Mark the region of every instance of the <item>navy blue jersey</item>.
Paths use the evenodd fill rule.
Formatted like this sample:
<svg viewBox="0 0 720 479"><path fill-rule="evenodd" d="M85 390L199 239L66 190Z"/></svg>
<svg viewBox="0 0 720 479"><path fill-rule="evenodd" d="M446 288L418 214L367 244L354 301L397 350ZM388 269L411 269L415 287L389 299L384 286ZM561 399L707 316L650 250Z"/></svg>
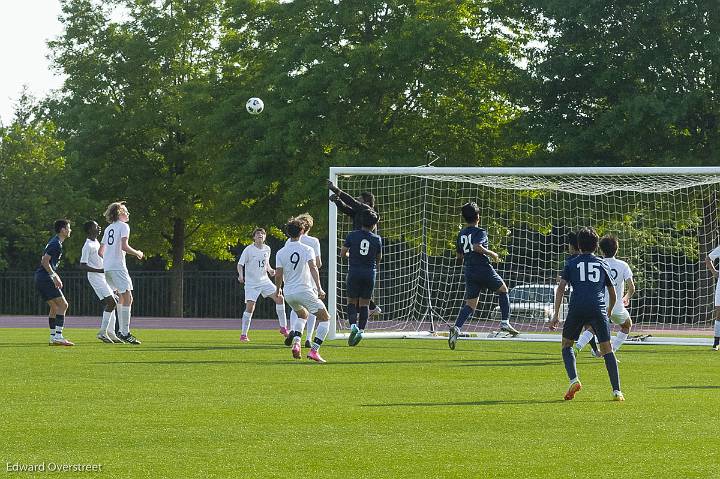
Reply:
<svg viewBox="0 0 720 479"><path fill-rule="evenodd" d="M57 235L50 239L45 248L43 253L43 257L46 254L50 256L50 264L54 272L62 256L63 249L62 244L58 236ZM37 274L42 277L43 275L49 279L49 275L45 269L41 264L36 271Z"/></svg>
<svg viewBox="0 0 720 479"><path fill-rule="evenodd" d="M614 287L607 263L603 259L591 254L580 254L567 261L563 270L561 277L572 286L573 291L570 298L569 311L580 311L589 313L598 312L605 314L607 310L604 297L606 287Z"/></svg>
<svg viewBox="0 0 720 479"><path fill-rule="evenodd" d="M376 268L376 256L381 253L382 247L382 240L380 236L372 232L364 230L357 230L348 234L343 245L349 250L349 266L350 270L365 270L374 271Z"/></svg>
<svg viewBox="0 0 720 479"><path fill-rule="evenodd" d="M486 230L473 226L467 226L459 232L456 242L456 249L458 253L463 254L463 261L466 274L476 272L480 270L485 270L490 263L489 259L486 255L473 251L473 244L479 244L488 250L488 236Z"/></svg>

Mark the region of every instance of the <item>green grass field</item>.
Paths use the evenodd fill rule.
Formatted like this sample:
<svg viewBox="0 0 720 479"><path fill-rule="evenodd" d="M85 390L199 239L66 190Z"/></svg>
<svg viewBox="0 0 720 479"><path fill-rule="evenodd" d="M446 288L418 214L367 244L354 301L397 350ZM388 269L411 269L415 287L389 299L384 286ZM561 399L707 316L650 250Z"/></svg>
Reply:
<svg viewBox="0 0 720 479"><path fill-rule="evenodd" d="M720 477L720 372L720 355L705 347L665 347L625 345L619 355L625 403L612 402L604 363L584 353L577 362L584 388L573 402L561 400L567 384L558 344L464 341L452 352L442 340L366 340L354 349L339 341L327 343L322 349L327 365L293 360L275 332L252 332L252 343L240 345L235 331L137 331L143 346L106 345L94 340L94 330L69 330L66 335L79 344L73 348L47 347L43 330L7 329L0 331L2 394L0 433L0 457L5 475L8 463L102 464L102 473L63 473L61 477L188 478L308 477L312 478L561 477L611 477L636 478Z"/></svg>

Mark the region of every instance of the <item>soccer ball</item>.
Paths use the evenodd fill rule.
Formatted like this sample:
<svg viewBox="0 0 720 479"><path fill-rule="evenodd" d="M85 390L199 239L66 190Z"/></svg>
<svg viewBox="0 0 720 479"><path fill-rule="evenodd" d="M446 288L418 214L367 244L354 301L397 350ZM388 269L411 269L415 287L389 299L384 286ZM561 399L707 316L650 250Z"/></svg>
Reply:
<svg viewBox="0 0 720 479"><path fill-rule="evenodd" d="M263 111L264 107L264 103L260 98L252 97L246 103L246 108L247 112L253 115L258 115Z"/></svg>

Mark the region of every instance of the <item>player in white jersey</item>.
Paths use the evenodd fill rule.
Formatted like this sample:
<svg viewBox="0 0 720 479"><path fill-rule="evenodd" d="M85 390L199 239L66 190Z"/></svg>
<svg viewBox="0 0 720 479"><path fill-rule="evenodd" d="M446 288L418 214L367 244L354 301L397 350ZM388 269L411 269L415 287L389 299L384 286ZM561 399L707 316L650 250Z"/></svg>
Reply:
<svg viewBox="0 0 720 479"><path fill-rule="evenodd" d="M320 241L318 239L309 235L310 230L314 224L314 218L308 213L304 213L294 218L303 224L303 232L300 237L299 241L313 249L315 255L314 259L318 271L322 266ZM301 335L307 326L306 333L305 348L311 348L311 340L313 336L316 318L314 314L309 313L307 320L300 320L294 310L291 310L290 321L291 328L301 332ZM292 240L288 239L286 245Z"/></svg>
<svg viewBox="0 0 720 479"><path fill-rule="evenodd" d="M128 253L141 259L145 256L142 251L132 248L129 243L130 228L128 224L129 218L129 212L124 202L114 202L109 205L104 214L109 224L105 230L98 254L103 258L105 275L108 285L114 290L119 292L119 304L117 311L120 328L119 338L124 342L137 345L142 343L130 333L131 306L133 301L133 285L126 264L125 256Z"/></svg>
<svg viewBox="0 0 720 479"><path fill-rule="evenodd" d="M284 300L281 296L277 295L275 286L268 276L268 272L272 276L276 273L270 266L271 248L265 244L266 234L264 228L256 228L253 233L254 242L246 247L241 254L237 264L238 278L239 283L244 284L244 294L246 307L242 317L242 326L240 342L249 342L248 333L258 296L269 297L275 302L277 315L280 326L280 332L283 336L288 337L287 322Z"/></svg>
<svg viewBox="0 0 720 479"><path fill-rule="evenodd" d="M615 287L617 300L609 318L611 322L619 326L621 329L612 341L612 350L617 351L629 335L632 325L632 321L629 313L627 309L629 302L636 290L632 271L629 265L625 262L616 258L615 259L619 246L618 238L613 235L605 235L599 242L599 247L609 267L613 282ZM605 296L605 301L608 305L608 292L606 287ZM624 290L627 284L627 291Z"/></svg>
<svg viewBox="0 0 720 479"><path fill-rule="evenodd" d="M706 266L717 281L716 285L714 301L714 340L712 349L717 352L720 348L720 279L718 279L718 271L715 267L714 263L720 256L720 246L715 248L706 256L705 261Z"/></svg>
<svg viewBox="0 0 720 479"><path fill-rule="evenodd" d="M106 343L119 343L123 342L115 335L115 324L116 320L115 311L117 304L112 290L106 281L103 266L103 258L99 256L98 252L100 247L100 243L97 239L100 231L99 225L94 221L88 221L84 224L84 228L86 235L86 240L81 252L80 265L80 269L87 271L87 279L104 308L100 329L97 335L98 339Z"/></svg>
<svg viewBox="0 0 720 479"><path fill-rule="evenodd" d="M325 293L321 285L318 271L314 258L314 251L309 246L302 244L299 240L304 228L303 223L292 217L286 226L286 233L292 240L277 252L276 259L276 270L275 281L278 296L284 295L286 301L297 314L300 320L306 320L308 313L314 314L318 322L317 330L307 358L323 364L325 360L319 355L319 349L326 337L329 329L329 314L321 299L325 297ZM298 360L301 356L301 332L294 329L290 332L292 343L292 356Z"/></svg>

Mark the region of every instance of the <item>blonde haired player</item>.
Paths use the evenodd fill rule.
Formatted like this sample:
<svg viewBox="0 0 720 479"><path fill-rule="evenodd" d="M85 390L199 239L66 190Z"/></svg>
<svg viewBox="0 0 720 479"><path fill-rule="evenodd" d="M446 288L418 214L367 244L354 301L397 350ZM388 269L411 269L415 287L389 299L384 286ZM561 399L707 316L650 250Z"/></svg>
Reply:
<svg viewBox="0 0 720 479"><path fill-rule="evenodd" d="M303 231L300 237L299 242L313 248L315 264L318 270L322 267L321 250L320 241L315 237L309 236L309 231L314 225L314 218L308 213L299 214L295 219L303 226ZM301 334L306 330L305 348L310 348L315 326L316 318L314 314L308 313L307 320L301 320L298 326ZM295 311L291 309L290 324L294 326L299 319ZM291 239L287 238L286 245L290 243ZM291 341L288 341L288 347Z"/></svg>
<svg viewBox="0 0 720 479"><path fill-rule="evenodd" d="M314 314L317 318L318 324L316 333L309 353L307 358L320 363L326 362L319 354L319 349L326 337L329 330L329 314L321 299L325 297L325 293L321 285L318 270L315 264L313 250L309 246L302 244L299 240L303 230L303 223L293 217L286 226L286 233L292 240L277 252L276 259L276 269L275 282L278 296L284 296L286 301L297 314L299 318L298 322L307 318L308 313ZM292 345L292 356L298 360L301 356L301 334L298 327L295 323L290 334Z"/></svg>
<svg viewBox="0 0 720 479"><path fill-rule="evenodd" d="M98 253L103 259L106 280L111 289L119 292L119 305L117 309L117 314L120 330L118 337L124 342L137 345L142 343L130 333L131 306L133 301L133 285L126 264L126 254L130 254L142 260L145 254L129 245L130 228L128 224L129 218L129 211L124 202L114 202L109 205L104 213L106 220L109 224L105 229Z"/></svg>
<svg viewBox="0 0 720 479"><path fill-rule="evenodd" d="M282 297L277 295L275 286L267 275L273 276L275 272L270 265L271 248L265 244L266 234L264 228L256 228L253 232L253 242L243 250L237 264L238 282L244 285L244 294L246 307L242 317L240 342L249 342L248 334L255 307L259 296L269 297L275 302L277 315L280 326L280 333L287 337L288 333L284 302Z"/></svg>

